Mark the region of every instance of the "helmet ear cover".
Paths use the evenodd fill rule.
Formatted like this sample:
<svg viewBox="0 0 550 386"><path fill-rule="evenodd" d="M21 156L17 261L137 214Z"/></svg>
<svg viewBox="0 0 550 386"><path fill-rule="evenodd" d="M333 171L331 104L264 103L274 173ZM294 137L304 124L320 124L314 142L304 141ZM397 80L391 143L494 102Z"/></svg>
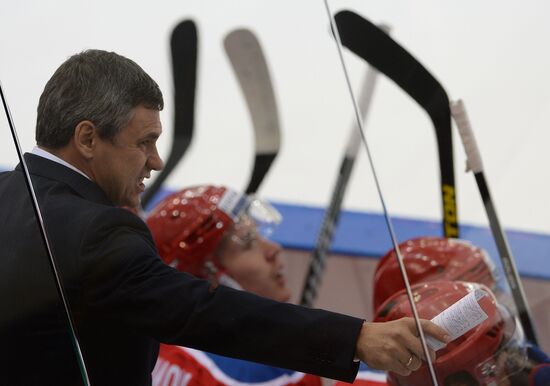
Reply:
<svg viewBox="0 0 550 386"><path fill-rule="evenodd" d="M437 237L421 237L402 242L399 247L411 286L417 283L438 280L455 280L480 283L494 289L496 282L495 267L485 251L463 240ZM377 263L374 276L373 303L373 311L376 312L383 302L395 293L405 288L395 251L391 248Z"/></svg>
<svg viewBox="0 0 550 386"><path fill-rule="evenodd" d="M513 367L508 363L504 364L502 359L514 355L521 359L526 357L522 344L524 340L521 328L517 321L504 307L499 304L490 289L485 286L476 283L437 281L418 284L411 287L420 319L431 319L472 291L481 289L486 294L477 300L479 305L487 315L487 319L460 337L450 342L437 353L437 358L433 363L439 383L445 385L457 378L467 378L477 381L471 384L485 385L498 384L492 383L509 377L521 369L525 362L519 359ZM394 320L413 315L406 291L402 290L391 297L380 307L374 322ZM389 372L388 381L389 385L412 386L425 385L430 383L430 376L427 367L424 363L420 369L405 377Z"/></svg>

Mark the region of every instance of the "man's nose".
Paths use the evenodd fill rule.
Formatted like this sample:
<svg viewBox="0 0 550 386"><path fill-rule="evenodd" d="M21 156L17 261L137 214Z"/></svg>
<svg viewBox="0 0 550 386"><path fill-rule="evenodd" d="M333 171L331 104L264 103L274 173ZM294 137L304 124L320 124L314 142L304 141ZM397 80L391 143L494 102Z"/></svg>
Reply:
<svg viewBox="0 0 550 386"><path fill-rule="evenodd" d="M272 241L265 239L263 239L265 254L264 252L265 257L268 262L276 262L280 251L281 251L282 247L278 244Z"/></svg>
<svg viewBox="0 0 550 386"><path fill-rule="evenodd" d="M148 158L148 162L147 162L150 169L158 171L162 170L164 167L164 163L160 156L156 147L155 147L154 151L150 154Z"/></svg>

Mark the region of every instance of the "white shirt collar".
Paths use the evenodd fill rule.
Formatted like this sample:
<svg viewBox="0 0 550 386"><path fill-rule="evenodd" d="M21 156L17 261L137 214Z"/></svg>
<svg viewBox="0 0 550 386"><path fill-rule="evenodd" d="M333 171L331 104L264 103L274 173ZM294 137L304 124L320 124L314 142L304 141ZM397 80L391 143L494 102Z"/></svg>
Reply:
<svg viewBox="0 0 550 386"><path fill-rule="evenodd" d="M88 179L91 180L86 174L74 166L60 158L47 151L36 146L32 149L32 154L45 158L69 168L82 175Z"/></svg>

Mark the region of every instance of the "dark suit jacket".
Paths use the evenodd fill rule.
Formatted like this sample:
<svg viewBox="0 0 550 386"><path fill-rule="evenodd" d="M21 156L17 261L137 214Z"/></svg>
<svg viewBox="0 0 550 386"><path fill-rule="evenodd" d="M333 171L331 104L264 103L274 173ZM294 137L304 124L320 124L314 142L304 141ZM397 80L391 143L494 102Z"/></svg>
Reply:
<svg viewBox="0 0 550 386"><path fill-rule="evenodd" d="M222 287L213 290L208 283L172 269L161 261L151 236L143 221L128 211L112 205L98 186L86 178L64 166L32 154L25 154L53 252L62 281L92 385L150 385L150 374L156 360L159 342L182 345L220 354L349 381L354 378L358 366L353 361L355 345L362 320L334 313L275 302L255 295ZM82 383L65 315L56 287L20 167L13 171L0 174L0 240L2 251L0 274L0 385L77 385Z"/></svg>

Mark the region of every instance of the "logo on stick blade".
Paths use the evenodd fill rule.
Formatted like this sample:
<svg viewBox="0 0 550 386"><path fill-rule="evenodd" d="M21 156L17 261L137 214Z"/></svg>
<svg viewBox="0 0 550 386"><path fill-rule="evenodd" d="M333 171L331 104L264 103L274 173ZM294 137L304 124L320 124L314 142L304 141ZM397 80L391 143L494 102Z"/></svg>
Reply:
<svg viewBox="0 0 550 386"><path fill-rule="evenodd" d="M444 184L442 187L444 206L444 215L445 233L447 237L458 237L457 215L456 211L455 194L455 190L453 186Z"/></svg>

